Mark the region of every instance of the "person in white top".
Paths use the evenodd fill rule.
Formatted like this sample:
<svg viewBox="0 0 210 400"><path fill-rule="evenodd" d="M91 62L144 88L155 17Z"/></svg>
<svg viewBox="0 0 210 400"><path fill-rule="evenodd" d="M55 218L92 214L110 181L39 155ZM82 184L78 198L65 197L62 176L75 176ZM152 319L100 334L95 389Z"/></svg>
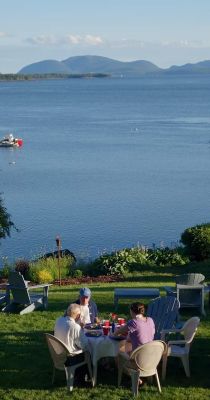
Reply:
<svg viewBox="0 0 210 400"><path fill-rule="evenodd" d="M67 310L66 316L59 317L56 321L54 329L54 335L59 339L66 344L71 354L79 354L84 351L88 350L88 340L84 333L83 329L81 327L77 322L80 318L81 310L80 305L74 303L70 304Z"/></svg>
<svg viewBox="0 0 210 400"><path fill-rule="evenodd" d="M86 324L93 323L99 323L100 321L99 317L98 316L98 311L96 303L91 299L91 292L89 288L81 288L79 292L79 299L75 302L81 306L81 317L80 321L83 327Z"/></svg>
<svg viewBox="0 0 210 400"><path fill-rule="evenodd" d="M84 304L86 305L80 305L81 312L80 317L80 322L81 326L85 326L86 324L90 324L91 322L89 309L88 304Z"/></svg>

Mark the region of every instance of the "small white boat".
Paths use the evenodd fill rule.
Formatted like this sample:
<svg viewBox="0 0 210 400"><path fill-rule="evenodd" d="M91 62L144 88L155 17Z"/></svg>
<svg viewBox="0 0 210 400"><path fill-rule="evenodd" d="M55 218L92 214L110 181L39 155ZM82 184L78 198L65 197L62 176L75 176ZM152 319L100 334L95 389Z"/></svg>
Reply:
<svg viewBox="0 0 210 400"><path fill-rule="evenodd" d="M19 138L14 138L13 134L10 134L4 137L0 140L0 147L21 147L23 144L23 140Z"/></svg>

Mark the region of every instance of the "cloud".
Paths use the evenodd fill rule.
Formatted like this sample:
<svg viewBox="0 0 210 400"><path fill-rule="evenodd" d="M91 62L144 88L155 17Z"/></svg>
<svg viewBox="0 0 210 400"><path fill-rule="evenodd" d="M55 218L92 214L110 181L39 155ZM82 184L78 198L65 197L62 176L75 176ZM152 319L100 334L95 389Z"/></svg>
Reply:
<svg viewBox="0 0 210 400"><path fill-rule="evenodd" d="M140 39L124 38L110 40L103 38L99 35L93 35L89 34L83 35L71 34L71 33L63 36L45 35L40 35L32 37L25 39L26 42L34 46L47 46L54 47L52 46L74 47L84 47L91 46L109 49L142 50L146 50L171 49L206 49L210 47L210 42L206 41L196 41L185 39L181 39L177 41L161 40L163 41L145 41ZM4 32L0 32L0 38L8 36Z"/></svg>
<svg viewBox="0 0 210 400"><path fill-rule="evenodd" d="M76 35L68 34L70 35L66 35L66 37L61 40L65 45L65 43L68 44L74 44L72 45L80 44L82 39L81 36L77 35Z"/></svg>
<svg viewBox="0 0 210 400"><path fill-rule="evenodd" d="M12 35L7 34L9 33L3 32L0 31L0 39L5 38L7 38L11 36Z"/></svg>
<svg viewBox="0 0 210 400"><path fill-rule="evenodd" d="M185 39L182 39L178 41L167 41L169 40L161 41L145 41L137 39L130 39L122 38L122 39L110 41L105 43L108 44L112 48L121 49L119 48L134 49L142 49L163 48L180 49L184 48L195 49L209 48L210 46L210 42L200 41L193 41Z"/></svg>
<svg viewBox="0 0 210 400"><path fill-rule="evenodd" d="M95 45L94 46L103 44L103 41L101 37L99 36L86 35L84 38L84 42L91 45Z"/></svg>
<svg viewBox="0 0 210 400"><path fill-rule="evenodd" d="M68 35L61 37L55 37L51 35L41 35L33 37L27 38L26 41L31 44L34 45L51 45L82 45L90 45L95 46L103 44L103 40L100 36L96 36L88 34L87 34L83 36L78 35L68 34Z"/></svg>
<svg viewBox="0 0 210 400"><path fill-rule="evenodd" d="M147 46L149 44L141 40L135 39L129 39L123 38L119 40L110 41L109 44L111 48L139 48L141 49Z"/></svg>
<svg viewBox="0 0 210 400"><path fill-rule="evenodd" d="M189 48L193 49L206 48L210 47L210 42L200 41L193 41L185 39L182 39L178 41L171 41L173 42L168 41L164 41L159 44L163 47L178 48L176 49L183 48Z"/></svg>
<svg viewBox="0 0 210 400"><path fill-rule="evenodd" d="M40 36L30 37L32 38L27 38L26 41L27 42L33 45L52 45L56 44L56 40L53 36L47 35L38 35Z"/></svg>

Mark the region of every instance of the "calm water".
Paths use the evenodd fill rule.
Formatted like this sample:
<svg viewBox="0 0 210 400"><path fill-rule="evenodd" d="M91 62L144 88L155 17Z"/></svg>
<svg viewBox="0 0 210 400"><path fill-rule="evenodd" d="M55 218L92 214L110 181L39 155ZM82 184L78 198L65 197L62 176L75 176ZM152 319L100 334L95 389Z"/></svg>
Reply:
<svg viewBox="0 0 210 400"><path fill-rule="evenodd" d="M95 256L105 249L110 250L138 244L149 245L162 243L169 245L178 241L183 230L187 227L210 220L210 79L205 77L177 78L166 78L68 80L0 83L0 137L10 130L24 139L24 146L20 149L0 149L0 190L3 194L6 206L20 232L13 232L11 238L1 241L0 256L17 257L33 257L42 252L55 250L55 236L60 234L63 248L69 248L78 256Z"/></svg>

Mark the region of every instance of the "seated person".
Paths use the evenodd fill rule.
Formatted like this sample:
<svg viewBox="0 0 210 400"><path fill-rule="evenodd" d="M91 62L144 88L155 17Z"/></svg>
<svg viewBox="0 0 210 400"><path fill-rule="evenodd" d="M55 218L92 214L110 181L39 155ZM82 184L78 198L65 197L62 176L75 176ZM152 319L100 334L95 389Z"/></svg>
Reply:
<svg viewBox="0 0 210 400"><path fill-rule="evenodd" d="M100 321L98 317L98 311L96 303L91 299L91 292L89 288L81 288L79 294L79 298L75 303L80 305L81 307L81 315L80 320L82 325L84 326L85 324L92 323L99 323Z"/></svg>
<svg viewBox="0 0 210 400"><path fill-rule="evenodd" d="M81 310L79 305L74 303L69 305L67 309L66 316L59 317L56 321L54 329L54 335L64 343L65 343L69 350L70 354L78 354L88 349L88 340L82 328L77 322L80 318L80 314Z"/></svg>
<svg viewBox="0 0 210 400"><path fill-rule="evenodd" d="M144 304L136 302L131 304L130 309L130 314L132 318L124 325L119 328L114 332L114 336L123 335L128 335L125 345L125 350L128 354L134 350L141 345L151 341L153 341L155 332L155 327L153 319L145 316L145 308Z"/></svg>

